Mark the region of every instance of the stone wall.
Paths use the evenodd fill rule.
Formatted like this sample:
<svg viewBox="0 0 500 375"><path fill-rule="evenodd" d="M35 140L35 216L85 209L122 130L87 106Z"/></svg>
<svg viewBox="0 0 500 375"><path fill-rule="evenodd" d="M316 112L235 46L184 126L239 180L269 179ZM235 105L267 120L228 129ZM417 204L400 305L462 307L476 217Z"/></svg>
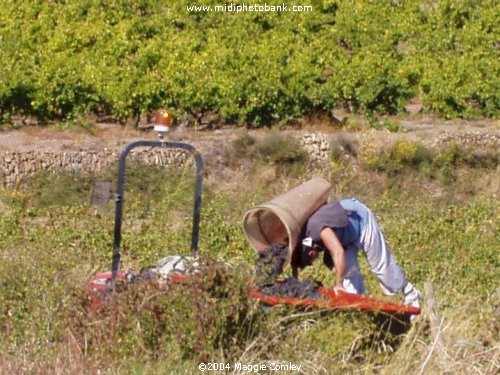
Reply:
<svg viewBox="0 0 500 375"><path fill-rule="evenodd" d="M121 150L114 150L106 148L100 150L32 151L0 151L0 172L1 186L12 186L18 184L28 177L40 171L61 172L99 172L116 164ZM184 151L165 149L137 149L131 152L131 158L136 158L146 163L159 166L176 165L182 165L192 157ZM299 136L299 143L309 155L312 163L317 164L323 162L328 158L329 148L329 143L327 135L320 133L306 133Z"/></svg>
<svg viewBox="0 0 500 375"><path fill-rule="evenodd" d="M326 134L320 133L304 133L299 140L300 144L309 155L310 159L313 164L318 164L323 162L327 160L330 148L330 143L328 138Z"/></svg>
<svg viewBox="0 0 500 375"><path fill-rule="evenodd" d="M21 152L15 151L0 151L0 176L3 186L11 186L18 183L40 171L61 172L98 172L117 164L118 158L121 151L104 148L103 150L97 151L42 151L44 152L30 151ZM131 151L130 159L136 159L146 163L160 166L173 165L183 165L187 159L191 157L188 153L177 150L170 150L154 149L152 150L140 149Z"/></svg>

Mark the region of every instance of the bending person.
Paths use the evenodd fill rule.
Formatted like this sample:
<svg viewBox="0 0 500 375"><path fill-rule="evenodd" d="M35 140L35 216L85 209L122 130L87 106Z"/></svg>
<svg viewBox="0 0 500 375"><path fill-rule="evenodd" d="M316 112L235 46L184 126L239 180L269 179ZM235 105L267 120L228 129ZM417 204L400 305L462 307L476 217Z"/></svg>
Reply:
<svg viewBox="0 0 500 375"><path fill-rule="evenodd" d="M336 268L336 283L333 290L359 294L365 294L364 284L358 261L358 250L362 248L371 270L379 280L381 288L386 295L404 293L404 303L410 306L419 307L419 292L406 278L403 272L386 243L384 237L372 211L357 199L353 198L325 204L310 216L305 225L302 232L302 245L297 247L292 260L293 275L298 278L298 270L312 264L323 251L323 262L330 269Z"/></svg>

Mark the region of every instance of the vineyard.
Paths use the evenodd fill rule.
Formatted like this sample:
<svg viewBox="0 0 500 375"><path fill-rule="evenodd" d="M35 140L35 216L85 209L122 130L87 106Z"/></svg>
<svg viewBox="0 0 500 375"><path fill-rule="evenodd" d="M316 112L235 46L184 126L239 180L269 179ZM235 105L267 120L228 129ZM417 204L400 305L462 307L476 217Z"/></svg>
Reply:
<svg viewBox="0 0 500 375"><path fill-rule="evenodd" d="M312 5L313 12L266 13L262 12L222 13L186 11L191 0L167 1L140 0L128 1L91 0L67 1L20 0L2 2L0 9L0 122L9 123L14 115L33 117L38 121L73 120L90 115L110 121L137 122L147 111L163 106L174 108L179 119L197 124L203 116L213 116L219 123L252 126L279 124L311 114L327 114L339 106L364 114L400 113L410 100L422 102L426 110L438 113L445 117L497 117L500 102L499 27L500 4L495 0L473 1L422 1L316 0L304 5ZM218 5L218 0L204 0L203 5Z"/></svg>

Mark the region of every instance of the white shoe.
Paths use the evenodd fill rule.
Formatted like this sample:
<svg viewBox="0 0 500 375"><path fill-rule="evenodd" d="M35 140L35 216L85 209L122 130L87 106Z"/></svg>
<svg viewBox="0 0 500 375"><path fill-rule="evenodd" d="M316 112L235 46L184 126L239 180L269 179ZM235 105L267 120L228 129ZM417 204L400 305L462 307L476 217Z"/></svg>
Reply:
<svg viewBox="0 0 500 375"><path fill-rule="evenodd" d="M342 286L344 290L348 293L353 294L364 294L363 291L364 290L357 290L357 289L351 281L350 279L345 279L347 278L343 279L343 284Z"/></svg>
<svg viewBox="0 0 500 375"><path fill-rule="evenodd" d="M412 284L408 282L404 289L403 294L404 292L404 304L408 306L419 308L420 308L420 294L419 292Z"/></svg>

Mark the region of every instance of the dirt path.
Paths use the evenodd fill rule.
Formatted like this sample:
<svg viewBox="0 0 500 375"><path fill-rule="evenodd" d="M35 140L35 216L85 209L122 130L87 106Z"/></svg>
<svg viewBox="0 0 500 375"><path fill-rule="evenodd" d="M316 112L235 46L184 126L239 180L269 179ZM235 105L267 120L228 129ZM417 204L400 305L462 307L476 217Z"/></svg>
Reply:
<svg viewBox="0 0 500 375"><path fill-rule="evenodd" d="M110 124L98 124L92 132L79 129L58 130L36 126L32 127L25 127L20 130L9 130L0 132L0 150L19 151L46 151L79 150L122 149L124 145L138 139L157 139L152 129L142 130L137 130ZM404 132L393 133L383 130L371 131L369 135L384 141L403 138L418 140L430 145L435 145L451 139L467 145L486 146L498 145L500 138L500 122L495 120L488 120L468 121L462 120L448 121L438 120L431 118L421 117L400 120L400 124L405 128ZM175 141L186 141L192 143L202 151L210 151L229 141L240 130L231 128L221 130L197 132L191 129L177 129L166 138ZM321 124L305 125L299 130L286 130L291 133L301 133L309 131L314 131L326 133L341 133L341 129ZM259 133L264 131L257 130L252 132Z"/></svg>

